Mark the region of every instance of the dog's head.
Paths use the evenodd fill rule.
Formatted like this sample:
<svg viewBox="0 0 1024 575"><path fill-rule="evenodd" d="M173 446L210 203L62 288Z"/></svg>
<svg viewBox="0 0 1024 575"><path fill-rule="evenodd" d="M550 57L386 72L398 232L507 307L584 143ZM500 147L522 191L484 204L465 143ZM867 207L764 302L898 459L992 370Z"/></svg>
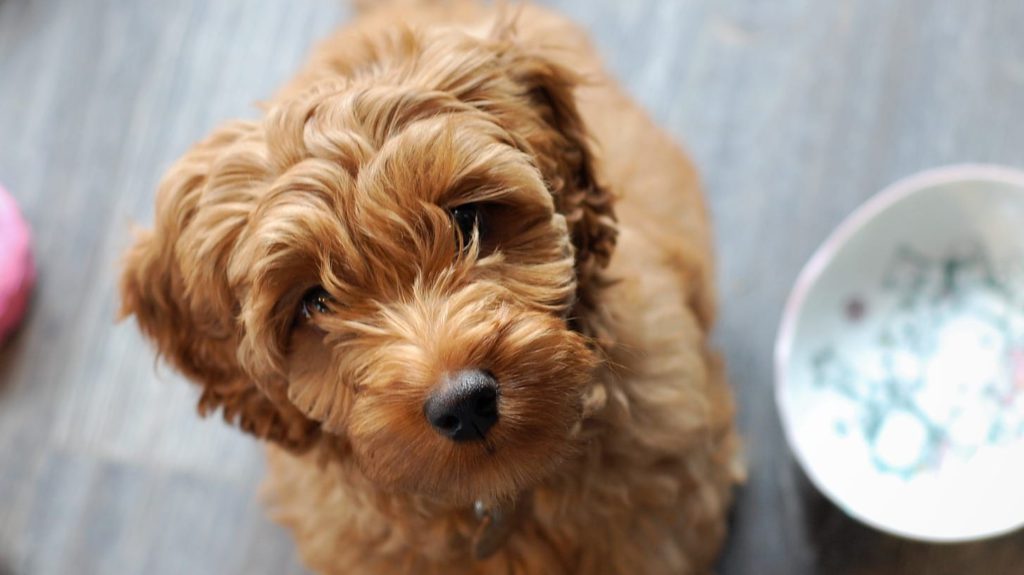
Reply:
<svg viewBox="0 0 1024 575"><path fill-rule="evenodd" d="M123 307L174 366L203 386L200 411L220 409L247 431L297 451L330 442L339 456L352 458L367 476L384 487L462 500L515 493L550 472L572 449L583 395L597 360L585 321L616 237L609 196L595 180L594 161L573 97L574 75L547 58L527 52L508 39L476 39L450 32L426 39L406 30L380 48L391 63L341 79L327 80L272 106L263 122L227 124L173 166L158 193L155 230L142 236L127 256L122 282Z"/></svg>

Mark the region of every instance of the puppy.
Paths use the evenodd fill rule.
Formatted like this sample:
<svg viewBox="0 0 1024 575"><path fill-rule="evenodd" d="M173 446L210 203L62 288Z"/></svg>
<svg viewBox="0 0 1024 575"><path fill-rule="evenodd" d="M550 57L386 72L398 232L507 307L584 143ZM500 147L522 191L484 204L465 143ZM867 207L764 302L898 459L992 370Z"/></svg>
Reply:
<svg viewBox="0 0 1024 575"><path fill-rule="evenodd" d="M274 517L292 531L306 565L321 573L703 573L709 570L723 540L731 489L740 476L731 394L707 338L715 308L707 218L694 171L684 155L608 76L582 30L556 14L530 5L503 10L468 1L379 3L319 47L304 70L269 103L263 120L228 122L188 152L167 174L157 195L155 225L127 252L121 285L124 315L132 315L163 357L200 387L199 413L215 413L268 443L270 476L266 490Z"/></svg>

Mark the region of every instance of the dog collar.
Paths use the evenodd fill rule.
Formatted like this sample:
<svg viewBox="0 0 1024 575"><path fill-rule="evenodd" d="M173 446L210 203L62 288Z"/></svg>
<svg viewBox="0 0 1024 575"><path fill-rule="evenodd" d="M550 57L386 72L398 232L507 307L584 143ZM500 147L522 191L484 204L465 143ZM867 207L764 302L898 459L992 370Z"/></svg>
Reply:
<svg viewBox="0 0 1024 575"><path fill-rule="evenodd" d="M517 522L517 503L513 502L504 506L494 505L489 505L482 500L476 500L473 507L478 524L472 539L472 553L475 560L483 560L489 557L502 547L511 534Z"/></svg>

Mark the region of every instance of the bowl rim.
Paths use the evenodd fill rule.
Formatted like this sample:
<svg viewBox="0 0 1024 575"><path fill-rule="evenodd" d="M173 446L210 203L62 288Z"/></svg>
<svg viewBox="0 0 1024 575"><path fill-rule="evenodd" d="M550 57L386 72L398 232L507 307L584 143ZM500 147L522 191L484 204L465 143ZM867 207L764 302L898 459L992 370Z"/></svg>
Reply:
<svg viewBox="0 0 1024 575"><path fill-rule="evenodd" d="M1024 516L1017 522L1009 526L957 536L940 536L917 533L881 523L849 506L814 471L806 454L798 448L790 414L786 409L783 396L787 385L785 374L792 350L797 321L811 291L838 251L876 217L911 195L956 182L981 181L1009 184L1024 192L1024 170L1000 165L976 163L964 163L930 168L901 178L885 187L860 205L841 222L816 249L799 273L784 306L774 345L774 392L776 408L787 444L794 457L815 488L849 516L877 530L913 540L935 543L953 543L985 539L1012 532L1024 526Z"/></svg>

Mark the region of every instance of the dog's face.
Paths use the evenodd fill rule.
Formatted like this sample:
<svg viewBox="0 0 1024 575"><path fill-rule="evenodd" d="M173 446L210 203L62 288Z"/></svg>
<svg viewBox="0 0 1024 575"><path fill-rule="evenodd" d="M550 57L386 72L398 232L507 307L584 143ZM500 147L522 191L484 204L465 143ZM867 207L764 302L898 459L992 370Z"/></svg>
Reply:
<svg viewBox="0 0 1024 575"><path fill-rule="evenodd" d="M586 311L587 290L615 241L609 200L594 180L592 158L572 99L570 74L549 61L523 53L508 42L479 40L451 33L426 40L406 32L392 68L321 82L274 105L264 122L232 124L198 146L169 173L158 198L156 229L130 252L122 284L125 308L177 367L204 386L201 410L220 408L247 431L299 450L329 441L379 486L461 500L509 495L541 479L572 451L582 397L597 359L574 316Z"/></svg>

